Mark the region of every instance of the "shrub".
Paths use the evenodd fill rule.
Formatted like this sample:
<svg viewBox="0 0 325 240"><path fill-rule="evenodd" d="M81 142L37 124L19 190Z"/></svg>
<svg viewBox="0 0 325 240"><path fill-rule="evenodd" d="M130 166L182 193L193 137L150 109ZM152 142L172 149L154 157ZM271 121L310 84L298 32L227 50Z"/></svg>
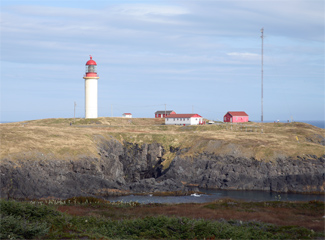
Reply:
<svg viewBox="0 0 325 240"><path fill-rule="evenodd" d="M33 238L54 239L98 239L102 238L117 239L202 239L206 238L219 239L309 239L324 237L324 234L315 232L306 228L294 226L279 226L258 222L244 222L235 220L229 221L224 220L216 221L201 219L193 219L182 217L173 217L161 216L119 220L111 220L103 217L87 216L79 217L57 212L50 206L20 202L0 200L1 213L0 226L0 239L20 238L29 239ZM97 203L98 199L94 198L73 198L83 204L84 203L95 201Z"/></svg>
<svg viewBox="0 0 325 240"><path fill-rule="evenodd" d="M11 201L0 200L0 208L1 212L0 225L0 239L9 239L22 238L29 239L44 235L49 231L50 224L43 220L49 216L61 215L59 213L53 210L46 206L34 205L26 203Z"/></svg>
<svg viewBox="0 0 325 240"><path fill-rule="evenodd" d="M19 238L32 239L36 237L37 236L42 236L48 233L49 229L49 228L48 224L44 222L34 221L30 221L27 219L19 216L7 215L2 215L1 213L0 226L0 239L12 239Z"/></svg>
<svg viewBox="0 0 325 240"><path fill-rule="evenodd" d="M39 204L34 205L27 202L18 202L11 200L8 201L4 200L0 200L0 208L2 215L22 216L29 219L41 219L45 217L52 216L56 216L60 214L60 213L45 205Z"/></svg>
<svg viewBox="0 0 325 240"><path fill-rule="evenodd" d="M143 238L146 239L202 239L206 238L227 239L292 239L309 238L313 237L313 232L307 229L299 227L290 227L286 228L274 226L274 225L255 222L248 222L244 223L240 221L211 221L200 219L179 218L175 217L157 216L159 217L148 217L141 219L137 219L118 221L107 221L97 225L91 230L95 232L110 238L135 239Z"/></svg>

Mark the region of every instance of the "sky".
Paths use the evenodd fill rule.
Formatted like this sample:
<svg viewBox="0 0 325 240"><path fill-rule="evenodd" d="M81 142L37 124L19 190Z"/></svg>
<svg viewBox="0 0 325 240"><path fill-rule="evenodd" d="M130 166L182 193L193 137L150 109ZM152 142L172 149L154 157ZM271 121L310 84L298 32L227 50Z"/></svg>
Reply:
<svg viewBox="0 0 325 240"><path fill-rule="evenodd" d="M262 113L262 55L263 59L263 121L312 120L324 120L325 98L324 82L325 54L324 40L325 22L325 2L321 0L224 0L112 0L108 1L58 0L1 0L0 10L1 24L1 44L0 121L18 121L48 118L72 118L85 116L85 94L84 83L85 65L91 54L98 66L98 117L120 117L124 113L132 113L134 117L152 118L156 110L173 110L177 113L197 113L210 120L222 120L227 111L245 111L253 121L260 121ZM261 39L261 28L265 31Z"/></svg>

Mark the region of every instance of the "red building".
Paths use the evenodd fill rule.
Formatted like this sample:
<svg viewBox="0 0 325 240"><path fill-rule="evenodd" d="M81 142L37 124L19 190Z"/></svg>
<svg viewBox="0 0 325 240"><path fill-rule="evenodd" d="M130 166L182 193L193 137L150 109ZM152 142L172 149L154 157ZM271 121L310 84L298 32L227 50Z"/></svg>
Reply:
<svg viewBox="0 0 325 240"><path fill-rule="evenodd" d="M167 110L165 111L156 111L155 114L155 118L164 118L168 115L171 114L175 114L177 113L172 110Z"/></svg>
<svg viewBox="0 0 325 240"><path fill-rule="evenodd" d="M224 122L234 122L232 123L239 122L248 122L249 120L249 118L247 114L243 111L230 111L226 113L224 117Z"/></svg>

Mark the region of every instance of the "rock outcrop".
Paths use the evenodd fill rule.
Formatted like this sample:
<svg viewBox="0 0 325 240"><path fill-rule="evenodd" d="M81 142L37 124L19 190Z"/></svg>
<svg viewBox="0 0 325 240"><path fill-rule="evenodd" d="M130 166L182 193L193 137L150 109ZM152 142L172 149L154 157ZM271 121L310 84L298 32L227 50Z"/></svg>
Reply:
<svg viewBox="0 0 325 240"><path fill-rule="evenodd" d="M191 158L188 157L176 156L172 163L168 172L158 179L173 179L181 181L191 185L195 185L201 188L228 189L243 190L259 190L281 192L309 192L320 193L325 191L325 172L324 168L325 158L318 158L315 156L311 156L295 160L290 158L282 159L278 159L273 162L269 162L259 161L255 159L237 158L230 156L218 156L211 154L203 153Z"/></svg>
<svg viewBox="0 0 325 240"><path fill-rule="evenodd" d="M12 161L3 158L0 165L1 175L1 197L30 198L28 199L49 197L64 198L85 195L108 195L116 190L126 193L136 192L177 191L187 191L189 186L195 186L203 188L274 191L285 192L313 192L324 193L325 184L324 159L311 156L297 160L289 159L279 159L274 162L267 162L244 158L228 156L221 156L205 153L198 154L193 157L185 157L186 149L173 148L169 150L177 154L168 169L164 170L161 163L164 159L165 149L158 143L141 145L128 143L122 144L113 138L106 140L99 137L98 152L98 158L83 157L78 160L68 160L50 159L41 153L37 160L28 158Z"/></svg>

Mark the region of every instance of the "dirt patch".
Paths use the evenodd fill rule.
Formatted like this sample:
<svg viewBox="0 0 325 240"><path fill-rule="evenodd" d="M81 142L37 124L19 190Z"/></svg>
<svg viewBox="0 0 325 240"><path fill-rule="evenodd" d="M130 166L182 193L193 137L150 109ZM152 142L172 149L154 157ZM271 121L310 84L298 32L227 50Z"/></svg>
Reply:
<svg viewBox="0 0 325 240"><path fill-rule="evenodd" d="M81 216L88 216L92 214L88 214L94 211L88 207L78 206L59 206L58 209L58 211L66 213L70 215Z"/></svg>

